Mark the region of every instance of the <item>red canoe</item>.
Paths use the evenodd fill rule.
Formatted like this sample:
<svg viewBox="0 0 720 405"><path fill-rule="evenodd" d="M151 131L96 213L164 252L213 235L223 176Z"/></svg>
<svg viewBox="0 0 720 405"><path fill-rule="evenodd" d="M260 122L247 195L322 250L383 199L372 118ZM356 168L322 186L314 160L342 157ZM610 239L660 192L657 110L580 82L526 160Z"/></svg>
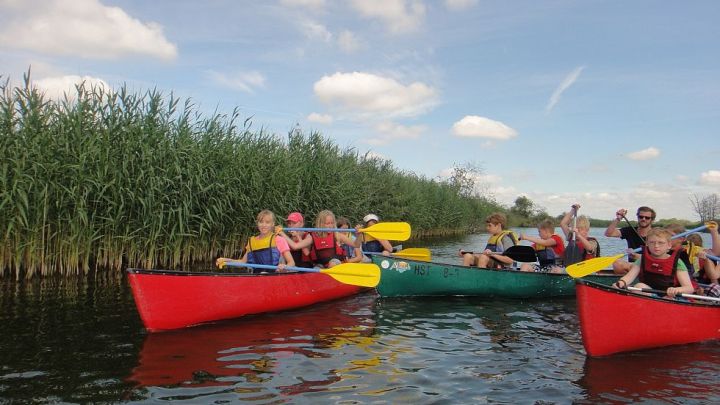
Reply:
<svg viewBox="0 0 720 405"><path fill-rule="evenodd" d="M643 295L582 280L578 280L576 287L577 307L583 343L587 354L591 356L603 356L621 352L711 340L720 338L720 305L704 301L685 302Z"/></svg>
<svg viewBox="0 0 720 405"><path fill-rule="evenodd" d="M212 273L202 273L162 270L127 269L128 277L134 298L141 318L147 330L156 331L181 328L207 322L240 317L245 315L279 311L306 306L355 294L364 288L341 283L326 274L297 272L262 274Z"/></svg>

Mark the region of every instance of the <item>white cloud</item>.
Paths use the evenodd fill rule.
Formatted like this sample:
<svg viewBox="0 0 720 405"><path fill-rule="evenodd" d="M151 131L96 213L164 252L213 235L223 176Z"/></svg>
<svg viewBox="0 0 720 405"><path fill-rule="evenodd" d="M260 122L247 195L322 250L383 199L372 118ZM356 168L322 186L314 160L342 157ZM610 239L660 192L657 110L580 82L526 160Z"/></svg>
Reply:
<svg viewBox="0 0 720 405"><path fill-rule="evenodd" d="M565 91L573 85L583 71L585 67L581 66L572 71L568 76L566 76L559 86L556 88L546 106L546 112L552 111L556 104L559 102L562 95Z"/></svg>
<svg viewBox="0 0 720 405"><path fill-rule="evenodd" d="M331 32L327 30L325 26L319 23L310 20L302 22L301 26L306 37L310 39L318 39L326 43L331 41L333 36Z"/></svg>
<svg viewBox="0 0 720 405"><path fill-rule="evenodd" d="M294 7L305 8L313 10L321 10L325 7L326 1L324 0L281 0L281 4L285 6Z"/></svg>
<svg viewBox="0 0 720 405"><path fill-rule="evenodd" d="M415 139L419 138L421 134L427 130L427 127L423 125L408 126L402 125L389 121L379 122L375 127L375 130L382 136L372 137L365 140L366 143L373 145L385 145L399 139Z"/></svg>
<svg viewBox="0 0 720 405"><path fill-rule="evenodd" d="M23 7L5 7L7 22L0 30L0 46L19 48L45 53L76 56L95 59L116 59L130 55L143 55L170 61L177 57L177 47L164 36L163 29L159 24L152 22L143 22L130 16L119 7L105 6L97 0L51 0L49 1L26 1Z"/></svg>
<svg viewBox="0 0 720 405"><path fill-rule="evenodd" d="M361 118L374 118L405 117L416 116L426 112L436 105L437 99L436 90L424 83L416 82L406 85L400 83L393 79L363 72L353 72L351 73L336 73L332 75L323 77L314 84L314 92L320 101L330 107L344 111Z"/></svg>
<svg viewBox="0 0 720 405"><path fill-rule="evenodd" d="M488 138L496 140L507 140L518 136L517 131L501 122L484 117L472 115L473 116L466 116L459 121L453 124L452 131L456 136L465 137L471 137Z"/></svg>
<svg viewBox="0 0 720 405"><path fill-rule="evenodd" d="M67 75L56 77L48 77L41 79L32 81L32 83L48 97L59 100L67 96L70 100L74 100L77 93L76 86L84 82L87 90L91 88L97 86L101 87L108 91L112 89L103 79L87 76Z"/></svg>
<svg viewBox="0 0 720 405"><path fill-rule="evenodd" d="M388 30L393 33L402 33L411 32L417 30L424 19L426 11L424 4L420 1L412 0L353 0L351 4L362 16L370 18L377 18L384 22Z"/></svg>
<svg viewBox="0 0 720 405"><path fill-rule="evenodd" d="M626 155L629 159L634 160L646 160L653 159L659 157L661 153L660 150L654 147L650 147L645 149L633 152Z"/></svg>
<svg viewBox="0 0 720 405"><path fill-rule="evenodd" d="M700 184L713 186L720 185L720 170L711 170L702 173L700 179Z"/></svg>
<svg viewBox="0 0 720 405"><path fill-rule="evenodd" d="M473 7L478 4L478 0L445 0L445 4L447 8L454 11L463 10Z"/></svg>
<svg viewBox="0 0 720 405"><path fill-rule="evenodd" d="M333 122L333 118L331 115L325 114L315 113L313 112L306 117L309 122L313 122L323 124L330 124Z"/></svg>
<svg viewBox="0 0 720 405"><path fill-rule="evenodd" d="M265 77L260 73L255 71L243 72L238 72L231 75L214 71L208 71L207 73L212 81L222 86L249 93L254 93L254 89L264 87L265 81Z"/></svg>
<svg viewBox="0 0 720 405"><path fill-rule="evenodd" d="M339 34L338 39L338 45L343 52L348 53L352 53L362 48L362 44L361 42L354 33L348 30L344 30Z"/></svg>

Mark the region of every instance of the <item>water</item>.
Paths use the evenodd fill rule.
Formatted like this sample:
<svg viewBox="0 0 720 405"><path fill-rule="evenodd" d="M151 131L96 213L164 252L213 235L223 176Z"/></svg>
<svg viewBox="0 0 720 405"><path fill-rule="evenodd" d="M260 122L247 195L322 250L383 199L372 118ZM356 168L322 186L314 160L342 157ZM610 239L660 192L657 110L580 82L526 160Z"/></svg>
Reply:
<svg viewBox="0 0 720 405"><path fill-rule="evenodd" d="M165 333L147 334L143 329L125 279L118 277L100 277L80 280L37 280L23 285L2 279L0 301L0 403L216 403L237 402L260 403L569 403L624 403L628 402L707 403L720 396L720 341L618 355L602 359L586 359L582 346L573 299L516 301L450 297L429 299L379 299L373 292L294 311L250 317ZM480 247L484 236L472 235L464 238L424 241L438 260L456 261L457 249ZM606 255L620 251L609 244L616 241L600 238Z"/></svg>

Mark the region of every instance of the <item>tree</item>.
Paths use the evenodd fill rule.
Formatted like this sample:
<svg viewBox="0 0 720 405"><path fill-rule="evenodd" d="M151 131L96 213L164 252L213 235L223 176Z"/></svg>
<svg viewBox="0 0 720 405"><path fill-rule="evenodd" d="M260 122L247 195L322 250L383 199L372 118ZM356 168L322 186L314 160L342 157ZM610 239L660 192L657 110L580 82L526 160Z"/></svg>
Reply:
<svg viewBox="0 0 720 405"><path fill-rule="evenodd" d="M485 193L480 188L481 184L479 180L484 171L480 166L467 163L461 166L457 166L453 167L451 176L446 180L458 193L460 195L464 197L470 197L481 196Z"/></svg>
<svg viewBox="0 0 720 405"><path fill-rule="evenodd" d="M720 215L720 196L717 194L712 194L707 196L701 197L695 194L690 199L694 210L700 218L701 222L712 220L718 218Z"/></svg>
<svg viewBox="0 0 720 405"><path fill-rule="evenodd" d="M514 201L514 206L510 209L512 213L525 218L531 218L534 214L534 203L528 197L524 196L520 196Z"/></svg>

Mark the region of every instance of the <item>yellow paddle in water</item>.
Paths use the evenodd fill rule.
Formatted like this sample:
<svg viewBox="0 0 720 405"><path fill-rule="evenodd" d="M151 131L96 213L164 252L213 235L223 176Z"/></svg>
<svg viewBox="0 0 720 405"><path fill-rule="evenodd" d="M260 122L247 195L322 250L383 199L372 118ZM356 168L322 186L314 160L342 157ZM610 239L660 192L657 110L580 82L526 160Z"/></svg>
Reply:
<svg viewBox="0 0 720 405"><path fill-rule="evenodd" d="M376 239L382 239L398 241L404 241L410 238L411 234L411 227L409 223L405 222L381 222L368 227L357 230L352 228L287 228L277 227L276 229L288 231L299 231L322 232L358 232L365 233Z"/></svg>
<svg viewBox="0 0 720 405"><path fill-rule="evenodd" d="M377 265L368 263L343 263L327 269L311 268L306 268L291 266L285 266L285 270L304 272L311 272L327 274L342 283L364 287L376 287L380 280L380 270ZM219 258L216 263L219 268L230 267L247 267L265 269L278 269L275 265L252 264L224 258Z"/></svg>

